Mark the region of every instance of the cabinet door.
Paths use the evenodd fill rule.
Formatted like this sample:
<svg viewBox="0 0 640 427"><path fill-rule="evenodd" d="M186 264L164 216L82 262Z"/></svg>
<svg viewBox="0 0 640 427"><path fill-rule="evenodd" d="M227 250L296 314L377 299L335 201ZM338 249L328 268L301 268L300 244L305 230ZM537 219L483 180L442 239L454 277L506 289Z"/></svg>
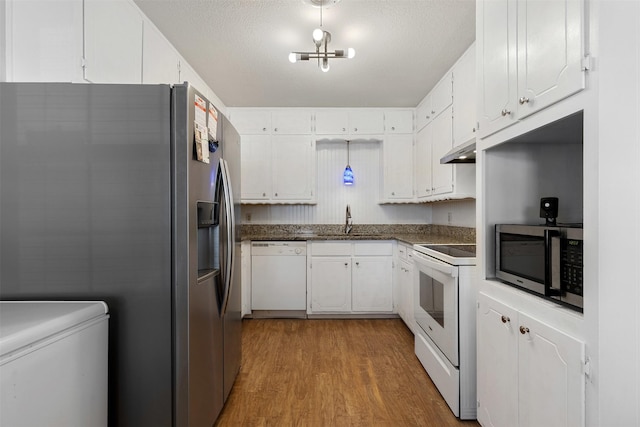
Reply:
<svg viewBox="0 0 640 427"><path fill-rule="evenodd" d="M477 118L480 126L478 131L480 137L485 137L516 122L515 118L517 94L516 19L516 0L492 0L490 1L478 1L476 5L477 9L476 40L478 72L478 107Z"/></svg>
<svg viewBox="0 0 640 427"><path fill-rule="evenodd" d="M314 159L315 147L311 136L289 135L272 136L272 156L273 192L272 196L274 200L310 200L313 196L313 185L315 174L315 163Z"/></svg>
<svg viewBox="0 0 640 427"><path fill-rule="evenodd" d="M360 110L354 110L349 112L349 133L352 135L359 135L364 134L368 135L375 134L380 134L384 133L384 115L382 110L373 110L364 109Z"/></svg>
<svg viewBox="0 0 640 427"><path fill-rule="evenodd" d="M475 44L471 46L454 67L453 72L453 146L457 146L475 138L476 126L476 74L475 51Z"/></svg>
<svg viewBox="0 0 640 427"><path fill-rule="evenodd" d="M441 164L439 159L452 149L452 111L450 106L447 109L434 119L430 125L432 129L432 183L433 191L432 195L449 193L453 191L453 165L449 164Z"/></svg>
<svg viewBox="0 0 640 427"><path fill-rule="evenodd" d="M315 112L315 133L318 135L344 135L348 133L348 113L346 110L338 109L333 110L320 110Z"/></svg>
<svg viewBox="0 0 640 427"><path fill-rule="evenodd" d="M84 78L93 83L142 83L142 61L143 23L141 15L131 2L124 0L105 1L101 0L85 0L84 5L85 26L84 24L85 55L86 65Z"/></svg>
<svg viewBox="0 0 640 427"><path fill-rule="evenodd" d="M355 312L393 312L392 264L392 257L353 257L352 285L352 310Z"/></svg>
<svg viewBox="0 0 640 427"><path fill-rule="evenodd" d="M242 137L241 152L241 159L242 163L241 174L241 200L263 200L271 197L272 170L271 165L271 137L266 135L245 135Z"/></svg>
<svg viewBox="0 0 640 427"><path fill-rule="evenodd" d="M384 169L383 178L384 198L392 200L413 199L413 134L404 134L402 135L387 135L383 143L383 155Z"/></svg>
<svg viewBox="0 0 640 427"><path fill-rule="evenodd" d="M398 312L401 317L410 330L414 332L413 291L413 264L409 261L400 261L399 264L400 270L398 274L398 284L400 289L399 296Z"/></svg>
<svg viewBox="0 0 640 427"><path fill-rule="evenodd" d="M477 374L477 395L478 405L477 420L485 427L510 427L518 425L518 338L518 315L517 311L480 292L477 319L477 364L479 368ZM531 407L543 412L546 407Z"/></svg>
<svg viewBox="0 0 640 427"><path fill-rule="evenodd" d="M83 40L83 0L47 1L49 0L35 1L7 0L7 15L0 31L4 33L6 29L7 55L6 67L7 81L32 82L80 82L83 78L81 64ZM0 7L4 11L4 1ZM2 46L0 53L5 53ZM1 69L6 64L0 64ZM0 13L4 20L4 13ZM0 40L5 40L4 35Z"/></svg>
<svg viewBox="0 0 640 427"><path fill-rule="evenodd" d="M582 70L583 48L583 0L555 0L551 1L529 0L518 0L518 35L517 39L518 67L518 118L520 119L583 89L585 85L585 78Z"/></svg>
<svg viewBox="0 0 640 427"><path fill-rule="evenodd" d="M422 130L433 118L432 110L431 105L431 94L428 94L421 102L416 109L416 131Z"/></svg>
<svg viewBox="0 0 640 427"><path fill-rule="evenodd" d="M584 357L584 344L576 339L521 312L518 321L519 383L518 394L519 400L519 426L525 427L546 426L554 426L579 427L584 426L584 414L585 382L582 369Z"/></svg>
<svg viewBox="0 0 640 427"><path fill-rule="evenodd" d="M351 257L313 257L310 270L311 286L311 312L347 312L351 311Z"/></svg>
<svg viewBox="0 0 640 427"><path fill-rule="evenodd" d="M294 109L290 110L282 110L272 111L272 118L273 134L296 134L307 135L311 133L312 113L307 110Z"/></svg>
<svg viewBox="0 0 640 427"><path fill-rule="evenodd" d="M415 177L415 189L417 198L423 198L432 195L432 181L431 177L432 161L432 156L431 152L432 148L432 126L430 124L418 132L416 139L416 145L414 165Z"/></svg>
<svg viewBox="0 0 640 427"><path fill-rule="evenodd" d="M392 110L384 113L385 121L385 132L388 134L409 133L413 132L413 110Z"/></svg>
<svg viewBox="0 0 640 427"><path fill-rule="evenodd" d="M231 122L240 135L255 134L261 134L266 135L271 134L271 113L267 110L243 110L238 109L232 111L230 119Z"/></svg>
<svg viewBox="0 0 640 427"><path fill-rule="evenodd" d="M452 95L452 73L447 73L434 88L431 92L431 112L434 118L436 117L452 104L453 100Z"/></svg>
<svg viewBox="0 0 640 427"><path fill-rule="evenodd" d="M173 84L179 82L179 56L172 46L156 28L150 23L144 22L143 35L143 67L142 82L145 84Z"/></svg>

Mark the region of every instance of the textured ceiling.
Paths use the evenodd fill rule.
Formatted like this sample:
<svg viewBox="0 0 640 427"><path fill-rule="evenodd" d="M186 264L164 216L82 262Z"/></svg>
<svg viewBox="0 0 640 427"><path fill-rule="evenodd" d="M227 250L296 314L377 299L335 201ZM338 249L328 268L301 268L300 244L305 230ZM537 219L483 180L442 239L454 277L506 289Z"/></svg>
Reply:
<svg viewBox="0 0 640 427"><path fill-rule="evenodd" d="M231 107L415 107L444 73L475 39L475 0L343 0L323 10L323 29L333 34L328 50L355 48L356 58L330 60L330 72L322 73L315 61L292 63L288 61L288 52L315 50L310 32L320 24L320 9L309 4L310 0L134 0L137 4L185 58L225 104Z"/></svg>

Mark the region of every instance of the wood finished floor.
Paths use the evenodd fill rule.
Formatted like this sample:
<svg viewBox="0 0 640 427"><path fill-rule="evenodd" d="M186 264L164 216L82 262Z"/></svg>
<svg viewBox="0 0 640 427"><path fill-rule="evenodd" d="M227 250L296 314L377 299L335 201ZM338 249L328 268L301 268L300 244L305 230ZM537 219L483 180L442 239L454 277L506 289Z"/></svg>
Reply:
<svg viewBox="0 0 640 427"><path fill-rule="evenodd" d="M413 350L413 336L400 319L352 320L247 319L243 321L242 349L242 365L233 390L215 426L364 426L458 426L473 427L479 425L474 421L461 422L455 418L415 356Z"/></svg>

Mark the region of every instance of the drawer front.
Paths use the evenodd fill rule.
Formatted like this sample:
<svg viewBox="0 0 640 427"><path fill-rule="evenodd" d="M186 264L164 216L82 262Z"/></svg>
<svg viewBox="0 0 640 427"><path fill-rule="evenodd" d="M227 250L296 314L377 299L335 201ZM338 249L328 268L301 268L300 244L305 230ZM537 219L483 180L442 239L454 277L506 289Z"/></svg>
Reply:
<svg viewBox="0 0 640 427"><path fill-rule="evenodd" d="M354 243L354 255L359 256L391 256L393 253L393 246L392 242L385 241L383 242L360 242Z"/></svg>
<svg viewBox="0 0 640 427"><path fill-rule="evenodd" d="M351 242L344 242L328 241L326 242L313 242L311 246L311 254L314 256L352 256L352 246L353 246Z"/></svg>

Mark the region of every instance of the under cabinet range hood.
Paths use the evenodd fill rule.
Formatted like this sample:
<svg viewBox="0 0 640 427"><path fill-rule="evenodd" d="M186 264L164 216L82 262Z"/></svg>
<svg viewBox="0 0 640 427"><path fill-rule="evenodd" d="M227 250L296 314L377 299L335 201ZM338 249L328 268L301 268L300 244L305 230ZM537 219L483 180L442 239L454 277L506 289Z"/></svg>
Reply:
<svg viewBox="0 0 640 427"><path fill-rule="evenodd" d="M443 156L440 160L440 164L465 163L476 163L476 143L475 138L463 144L459 145L455 147Z"/></svg>

